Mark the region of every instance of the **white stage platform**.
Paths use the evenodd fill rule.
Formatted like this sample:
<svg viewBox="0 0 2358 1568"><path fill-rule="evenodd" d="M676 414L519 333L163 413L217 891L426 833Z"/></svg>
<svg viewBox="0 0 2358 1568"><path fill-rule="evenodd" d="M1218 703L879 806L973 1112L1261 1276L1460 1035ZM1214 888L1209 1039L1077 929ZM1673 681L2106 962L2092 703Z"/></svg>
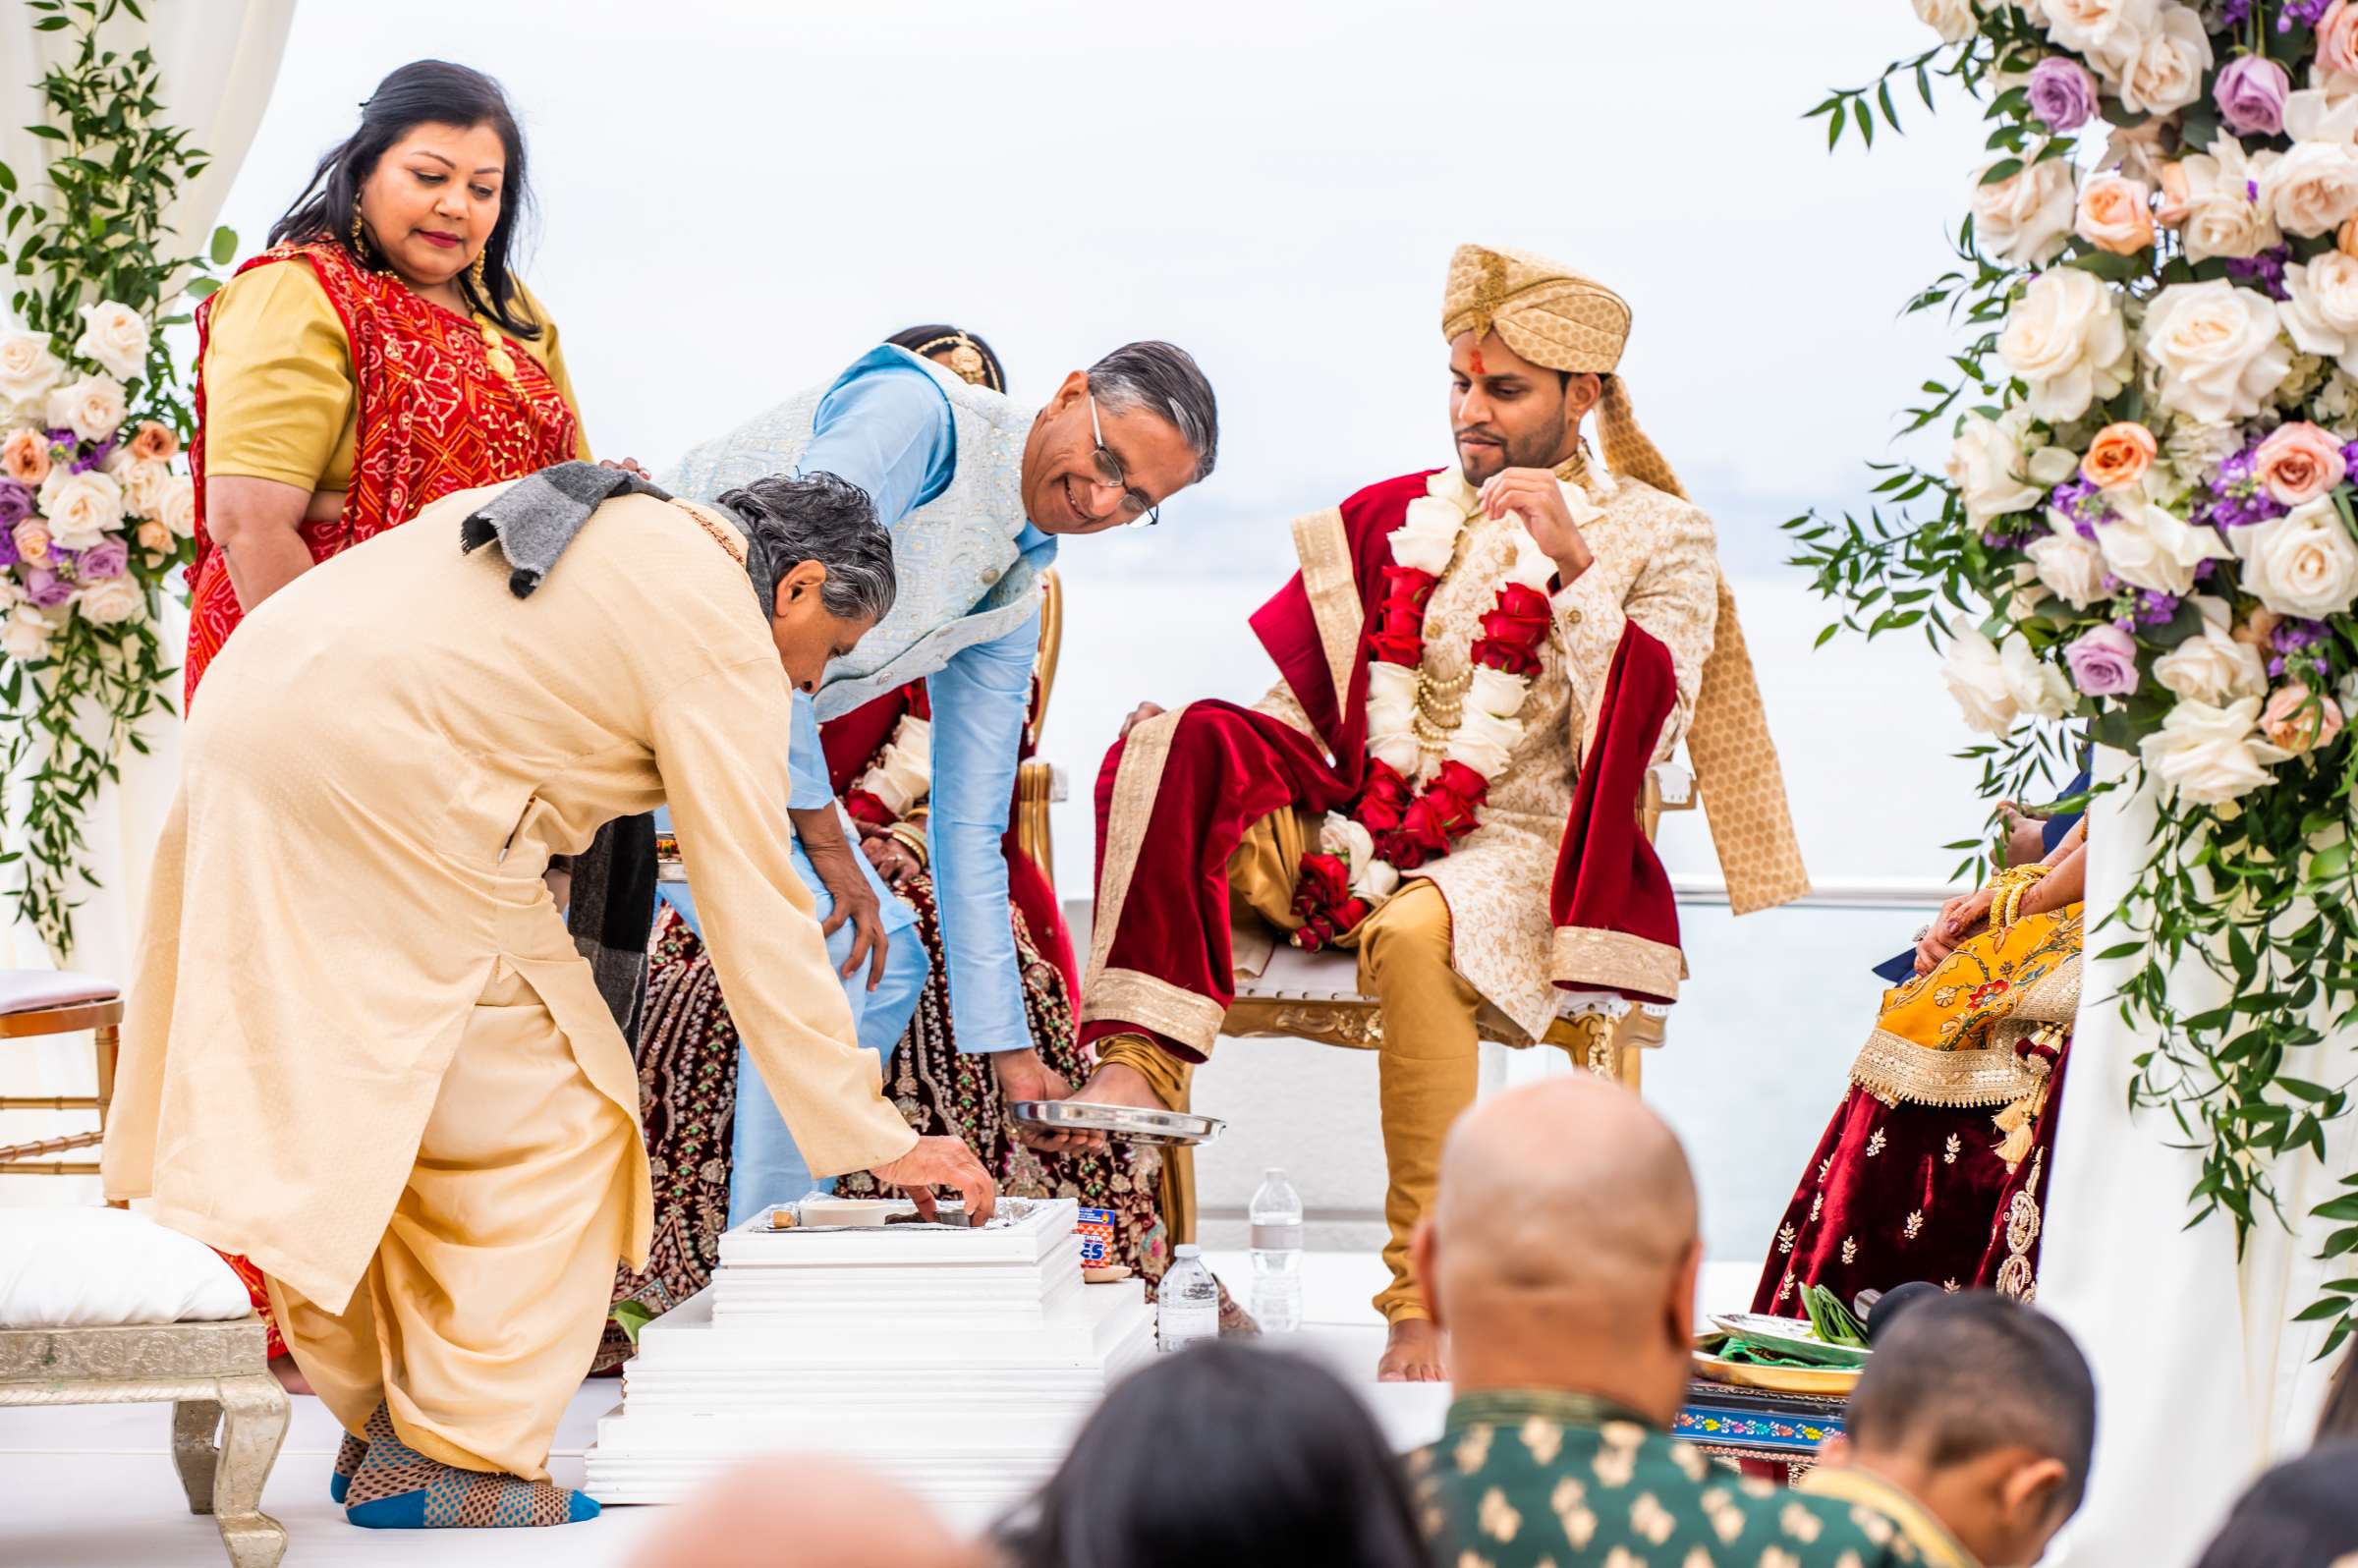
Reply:
<svg viewBox="0 0 2358 1568"><path fill-rule="evenodd" d="M10 1568L223 1568L227 1561L210 1520L188 1514L169 1459L169 1411L161 1405L0 1410L0 1563ZM638 1541L662 1528L666 1508L615 1506L590 1524L543 1531L372 1532L353 1528L327 1496L327 1480L340 1431L315 1399L298 1398L289 1435L263 1498L263 1507L286 1526L290 1539L287 1568L386 1568L396 1564L437 1568L622 1568ZM1305 1330L1282 1344L1326 1362L1361 1392L1395 1446L1406 1450L1437 1434L1449 1393L1440 1385L1378 1385L1372 1375L1383 1335L1368 1302L1382 1280L1381 1264L1373 1255L1314 1253L1305 1261ZM578 1485L599 1421L621 1403L618 1381L595 1378L577 1394L559 1430L550 1466L558 1482ZM1749 1300L1757 1263L1707 1263L1701 1297L1720 1309ZM1243 1254L1211 1254L1208 1260L1241 1298L1250 1293L1250 1263Z"/></svg>

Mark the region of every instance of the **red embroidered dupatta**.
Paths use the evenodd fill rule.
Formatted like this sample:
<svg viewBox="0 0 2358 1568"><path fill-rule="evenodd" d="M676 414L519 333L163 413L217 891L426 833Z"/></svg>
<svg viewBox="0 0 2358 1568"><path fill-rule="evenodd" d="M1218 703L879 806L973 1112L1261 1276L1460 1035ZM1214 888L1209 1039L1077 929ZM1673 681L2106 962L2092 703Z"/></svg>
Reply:
<svg viewBox="0 0 2358 1568"><path fill-rule="evenodd" d="M339 245L317 243L277 248L248 259L237 271L301 259L307 261L347 332L357 394L354 470L340 516L332 522L304 524L299 529L315 564L411 518L433 500L464 489L515 478L577 455L579 420L540 363L512 339L503 339L513 378L492 368L487 346L477 325L422 299L394 276L362 269ZM204 449L205 392L202 370L212 299L197 307L198 369L195 401L199 431L189 449L197 515L186 684L188 698L243 615L220 552L205 528Z"/></svg>

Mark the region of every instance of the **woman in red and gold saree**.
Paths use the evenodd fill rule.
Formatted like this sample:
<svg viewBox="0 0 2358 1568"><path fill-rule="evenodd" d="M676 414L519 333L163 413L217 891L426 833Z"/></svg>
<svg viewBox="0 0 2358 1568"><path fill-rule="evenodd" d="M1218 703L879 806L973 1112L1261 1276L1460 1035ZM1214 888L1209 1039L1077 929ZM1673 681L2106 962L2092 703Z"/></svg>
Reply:
<svg viewBox="0 0 2358 1568"><path fill-rule="evenodd" d="M2027 1301L2035 1295L2045 1183L2051 1162L2080 973L2086 828L2083 819L2038 867L2003 870L1982 891L1951 901L1920 940L1916 977L1885 993L1876 1026L1850 1071L1851 1086L1810 1161L1776 1236L1757 1289L1754 1311L1800 1316L1800 1289L1822 1284L1847 1305L1860 1293L1922 1280L1952 1290L1987 1286Z"/></svg>
<svg viewBox="0 0 2358 1568"><path fill-rule="evenodd" d="M522 137L496 83L465 67L422 61L392 73L364 107L360 130L323 159L309 188L273 229L270 249L251 258L197 309L196 437L190 450L197 518L185 695L192 703L206 668L247 611L311 566L404 522L437 498L588 454L552 320L509 269L510 242L526 194ZM260 1316L270 1317L260 1274L246 1259L231 1258ZM270 1355L286 1353L273 1323Z"/></svg>

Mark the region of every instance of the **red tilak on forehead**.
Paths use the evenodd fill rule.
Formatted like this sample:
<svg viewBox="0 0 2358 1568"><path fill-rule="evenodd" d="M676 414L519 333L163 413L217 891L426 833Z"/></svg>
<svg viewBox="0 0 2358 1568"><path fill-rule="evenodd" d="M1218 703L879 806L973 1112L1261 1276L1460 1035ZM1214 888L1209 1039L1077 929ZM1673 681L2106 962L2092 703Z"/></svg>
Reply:
<svg viewBox="0 0 2358 1568"><path fill-rule="evenodd" d="M1478 346L1471 351L1471 368L1476 375L1487 374L1487 369L1480 350Z"/></svg>

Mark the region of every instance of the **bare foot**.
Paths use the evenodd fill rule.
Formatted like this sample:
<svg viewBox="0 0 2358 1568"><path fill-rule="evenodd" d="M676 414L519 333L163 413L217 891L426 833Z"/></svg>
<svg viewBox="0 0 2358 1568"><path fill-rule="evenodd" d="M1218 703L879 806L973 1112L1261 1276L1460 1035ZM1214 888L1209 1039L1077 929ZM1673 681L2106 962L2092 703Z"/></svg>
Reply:
<svg viewBox="0 0 2358 1568"><path fill-rule="evenodd" d="M313 1395L315 1391L305 1376L290 1354L269 1361L269 1370L288 1393L299 1395Z"/></svg>
<svg viewBox="0 0 2358 1568"><path fill-rule="evenodd" d="M1446 1381L1446 1373L1442 1364L1442 1344L1440 1334L1427 1318L1411 1317L1395 1320L1390 1324L1386 1345L1378 1364L1378 1381Z"/></svg>
<svg viewBox="0 0 2358 1568"><path fill-rule="evenodd" d="M1069 1094L1068 1103L1093 1103L1157 1109L1166 1108L1148 1079L1136 1069L1119 1063L1101 1064L1085 1084ZM1090 1132L1043 1133L1034 1129L1018 1128L1020 1138L1031 1148L1045 1151L1103 1148L1108 1141L1104 1134Z"/></svg>

